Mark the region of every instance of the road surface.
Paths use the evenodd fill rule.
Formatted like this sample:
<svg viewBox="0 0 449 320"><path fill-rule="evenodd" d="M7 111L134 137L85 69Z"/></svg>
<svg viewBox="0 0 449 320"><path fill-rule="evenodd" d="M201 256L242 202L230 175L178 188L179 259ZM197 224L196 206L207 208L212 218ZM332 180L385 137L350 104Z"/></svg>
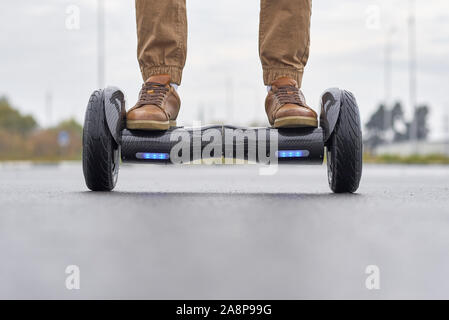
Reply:
<svg viewBox="0 0 449 320"><path fill-rule="evenodd" d="M116 191L111 193L95 193L86 191L80 164L63 164L58 166L4 165L0 166L0 298L58 298L67 299L90 298L216 299L390 298L449 298L449 166L365 166L359 193L352 195L334 195L329 192L325 167L311 167L283 166L274 176L260 176L258 166L122 166ZM74 264L80 269L80 290L66 289L66 268ZM378 267L380 289L368 290L366 286L366 268L371 265Z"/></svg>

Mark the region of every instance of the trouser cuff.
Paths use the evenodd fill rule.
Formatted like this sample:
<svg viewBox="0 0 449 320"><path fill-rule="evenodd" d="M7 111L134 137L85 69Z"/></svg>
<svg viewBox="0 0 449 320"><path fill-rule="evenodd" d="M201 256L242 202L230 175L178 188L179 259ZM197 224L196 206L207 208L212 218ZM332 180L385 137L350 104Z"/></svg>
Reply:
<svg viewBox="0 0 449 320"><path fill-rule="evenodd" d="M288 77L294 79L297 83L299 88L301 88L303 74L303 70L299 70L294 68L282 67L264 67L263 70L263 74L264 84L268 86L269 85L274 81L279 78L284 77Z"/></svg>
<svg viewBox="0 0 449 320"><path fill-rule="evenodd" d="M171 83L176 83L174 84L180 85L181 84L182 74L182 68L177 66L170 66L163 65L159 66L143 67L141 69L142 76L144 81L145 81L150 77L154 75L166 74L170 75L171 80Z"/></svg>

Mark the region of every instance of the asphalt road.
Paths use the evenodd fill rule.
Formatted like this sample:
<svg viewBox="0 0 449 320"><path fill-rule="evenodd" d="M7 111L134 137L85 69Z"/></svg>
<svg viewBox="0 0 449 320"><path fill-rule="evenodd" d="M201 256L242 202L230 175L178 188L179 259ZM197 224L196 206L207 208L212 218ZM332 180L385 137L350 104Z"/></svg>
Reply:
<svg viewBox="0 0 449 320"><path fill-rule="evenodd" d="M365 166L361 187L356 195L334 195L329 192L325 167L307 167L285 166L274 176L261 176L257 166L176 167L166 166L128 166L121 169L116 191L111 193L93 193L86 190L79 164L64 164L59 166L0 165L0 298L84 298L221 299L384 298L449 298L449 167L391 166ZM76 264L80 269L80 290L67 290L65 267ZM365 285L367 265L377 265L380 271L380 290L368 290Z"/></svg>

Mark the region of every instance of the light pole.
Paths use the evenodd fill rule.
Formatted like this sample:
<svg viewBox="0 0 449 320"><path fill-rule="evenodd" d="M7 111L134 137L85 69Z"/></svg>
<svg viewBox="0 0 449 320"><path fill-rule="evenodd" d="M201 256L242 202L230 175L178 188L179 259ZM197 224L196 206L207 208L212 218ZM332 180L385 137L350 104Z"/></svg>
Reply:
<svg viewBox="0 0 449 320"><path fill-rule="evenodd" d="M391 122L391 111L389 108L389 104L391 103L392 89L392 50L393 52L392 43L392 37L395 31L394 27L388 27L386 33L385 45L384 70L384 97L385 109L384 124L385 132L387 135Z"/></svg>
<svg viewBox="0 0 449 320"><path fill-rule="evenodd" d="M446 103L446 111L444 112L443 121L443 138L442 140L445 147L444 148L445 154L448 155L449 155L449 112L447 108L449 107L449 103Z"/></svg>
<svg viewBox="0 0 449 320"><path fill-rule="evenodd" d="M45 94L45 104L47 117L47 121L48 127L51 127L53 123L52 120L52 94L50 90L48 90Z"/></svg>
<svg viewBox="0 0 449 320"><path fill-rule="evenodd" d="M412 112L413 116L410 131L410 141L416 142L418 138L418 132L416 115L417 107L417 88L416 65L416 18L415 14L416 2L415 0L409 0L409 26L408 30L409 36L409 47L408 45L409 53L409 95L410 105Z"/></svg>
<svg viewBox="0 0 449 320"><path fill-rule="evenodd" d="M97 82L98 88L103 88L105 84L105 29L104 22L105 24L104 13L104 0L97 0Z"/></svg>
<svg viewBox="0 0 449 320"><path fill-rule="evenodd" d="M227 78L226 81L226 92L225 90L226 96L225 100L226 102L226 109L227 113L226 116L226 120L229 124L233 122L234 104L234 92L233 79L231 78Z"/></svg>

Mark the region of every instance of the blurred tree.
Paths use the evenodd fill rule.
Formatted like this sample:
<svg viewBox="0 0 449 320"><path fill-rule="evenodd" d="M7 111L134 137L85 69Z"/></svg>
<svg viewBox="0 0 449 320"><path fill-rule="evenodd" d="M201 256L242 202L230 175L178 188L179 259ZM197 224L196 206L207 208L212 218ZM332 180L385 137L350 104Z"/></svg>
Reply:
<svg viewBox="0 0 449 320"><path fill-rule="evenodd" d="M394 132L394 136L393 141L404 141L408 139L409 137L409 125L405 120L402 105L400 102L396 102L391 112L392 114L392 128Z"/></svg>
<svg viewBox="0 0 449 320"><path fill-rule="evenodd" d="M9 102L6 97L0 97L0 128L11 132L15 132L23 134L27 134L34 130L37 126L37 123L33 117L29 115L21 115L20 112L13 108Z"/></svg>
<svg viewBox="0 0 449 320"><path fill-rule="evenodd" d="M417 136L418 140L426 140L428 136L430 129L429 131L427 120L428 120L429 108L427 105L420 105L416 110L415 117L417 125Z"/></svg>
<svg viewBox="0 0 449 320"><path fill-rule="evenodd" d="M385 120L386 114L386 109L384 104L380 104L378 108L372 115L366 124L366 128L371 131L378 133L380 133L388 129L388 125Z"/></svg>
<svg viewBox="0 0 449 320"><path fill-rule="evenodd" d="M0 160L36 160L47 161L72 160L81 158L82 140L82 126L73 119L63 121L53 128L43 129L38 130L38 125L32 116L24 115L12 107L8 100L4 97L0 97ZM61 135L63 132L66 139L64 146L58 143L58 139Z"/></svg>
<svg viewBox="0 0 449 320"><path fill-rule="evenodd" d="M378 145L391 142L391 139L386 139L387 133L390 129L393 133L393 137L392 141L397 142L410 140L411 122L404 121L405 119L402 105L400 102L396 102L390 112L384 104L380 104L376 110L371 116L365 125L366 129L365 140L365 144L368 149L374 148ZM422 105L417 108L413 121L417 121L418 133L418 139L423 140L427 139L429 131L428 126L428 116L430 108L426 105Z"/></svg>
<svg viewBox="0 0 449 320"><path fill-rule="evenodd" d="M30 137L31 149L32 149L31 154L35 159L44 160L57 160L80 159L82 146L82 126L74 119L69 119L61 122L53 128L38 131ZM62 131L67 137L67 144L61 145L59 138Z"/></svg>
<svg viewBox="0 0 449 320"><path fill-rule="evenodd" d="M366 129L365 140L365 145L368 149L372 149L381 144L385 142L385 132L390 128L389 123L386 123L386 108L384 104L380 104L376 111L373 113L368 121L365 125Z"/></svg>
<svg viewBox="0 0 449 320"><path fill-rule="evenodd" d="M83 129L82 127L75 119L71 118L72 119L65 120L58 124L55 129L59 130L63 130L71 132L77 132L81 134Z"/></svg>

